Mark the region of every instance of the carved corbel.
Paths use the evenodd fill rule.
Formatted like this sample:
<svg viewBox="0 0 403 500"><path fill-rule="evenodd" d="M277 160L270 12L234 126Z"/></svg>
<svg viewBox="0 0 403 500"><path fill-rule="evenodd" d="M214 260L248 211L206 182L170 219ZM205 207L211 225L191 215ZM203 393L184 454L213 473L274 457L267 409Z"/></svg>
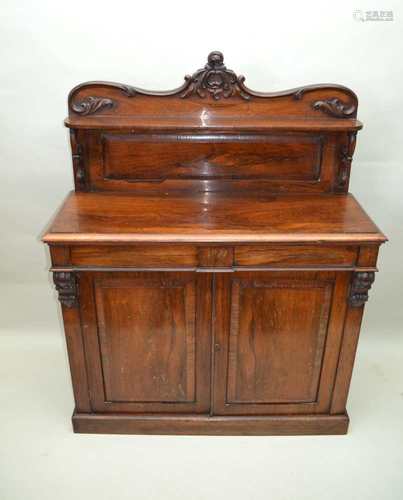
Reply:
<svg viewBox="0 0 403 500"><path fill-rule="evenodd" d="M336 180L337 188L338 191L347 191L349 181L351 165L355 148L356 143L356 139L357 131L347 133L347 143L341 147L340 156L340 162L339 169Z"/></svg>
<svg viewBox="0 0 403 500"><path fill-rule="evenodd" d="M83 150L82 145L78 143L77 136L77 131L74 129L70 129L70 136L72 153L72 157L74 174L76 190L82 191L86 190L86 177L84 165Z"/></svg>
<svg viewBox="0 0 403 500"><path fill-rule="evenodd" d="M352 280L349 298L349 305L352 307L359 307L363 306L368 299L368 293L374 281L375 277L375 272L355 272Z"/></svg>
<svg viewBox="0 0 403 500"><path fill-rule="evenodd" d="M53 279L56 289L58 293L58 298L61 304L69 308L78 307L78 292L77 279L76 275L72 272L59 271L55 271L53 274Z"/></svg>

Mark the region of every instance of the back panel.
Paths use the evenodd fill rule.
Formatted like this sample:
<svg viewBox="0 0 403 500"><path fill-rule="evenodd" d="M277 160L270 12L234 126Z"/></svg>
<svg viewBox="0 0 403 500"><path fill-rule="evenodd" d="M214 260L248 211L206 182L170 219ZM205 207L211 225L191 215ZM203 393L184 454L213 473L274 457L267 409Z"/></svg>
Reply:
<svg viewBox="0 0 403 500"><path fill-rule="evenodd" d="M244 79L225 67L220 53L211 53L205 67L185 79L185 84L178 89L166 92L149 92L120 84L93 82L81 85L72 90L69 97L69 117L66 122L71 130L76 189L92 191L162 191L166 190L193 191L269 190L275 192L342 192L348 189L350 165L355 143L355 133L362 125L356 120L357 98L351 90L337 85L322 85L303 87L284 92L263 94L248 89L244 84Z"/></svg>

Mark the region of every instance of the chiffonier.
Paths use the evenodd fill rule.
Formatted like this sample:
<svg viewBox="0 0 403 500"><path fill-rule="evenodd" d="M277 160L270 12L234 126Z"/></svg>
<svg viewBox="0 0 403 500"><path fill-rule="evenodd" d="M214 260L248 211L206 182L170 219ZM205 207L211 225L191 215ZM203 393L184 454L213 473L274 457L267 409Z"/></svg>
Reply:
<svg viewBox="0 0 403 500"><path fill-rule="evenodd" d="M73 424L75 432L98 433L267 435L274 434L344 434L349 426L346 404L363 311L375 275L378 248L386 239L348 190L356 133L363 126L357 119L357 96L347 87L329 84L313 85L268 94L248 89L243 78L226 67L221 52L211 52L205 66L186 78L182 86L172 91L148 91L127 85L97 81L80 84L69 93L67 126L70 130L75 189L70 193L42 238L50 247L53 277L62 309L75 401Z"/></svg>

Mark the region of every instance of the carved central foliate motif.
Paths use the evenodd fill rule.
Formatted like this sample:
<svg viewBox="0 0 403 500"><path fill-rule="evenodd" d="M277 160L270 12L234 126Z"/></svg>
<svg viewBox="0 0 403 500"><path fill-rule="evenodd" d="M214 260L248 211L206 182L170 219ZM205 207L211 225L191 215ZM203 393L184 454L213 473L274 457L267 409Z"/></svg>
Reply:
<svg viewBox="0 0 403 500"><path fill-rule="evenodd" d="M243 81L243 76L237 76L233 71L226 68L222 52L215 51L210 53L208 57L208 61L204 68L198 70L191 76L186 76L185 79L188 83L188 87L180 96L184 98L195 94L204 99L209 94L218 101L221 97L228 98L234 95L238 95L244 99L249 101L250 97L242 90L241 85Z"/></svg>

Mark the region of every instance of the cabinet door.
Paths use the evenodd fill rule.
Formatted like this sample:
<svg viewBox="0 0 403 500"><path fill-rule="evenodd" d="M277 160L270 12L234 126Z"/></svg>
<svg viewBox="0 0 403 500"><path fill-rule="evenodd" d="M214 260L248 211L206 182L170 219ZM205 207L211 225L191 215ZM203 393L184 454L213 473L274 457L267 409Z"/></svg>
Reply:
<svg viewBox="0 0 403 500"><path fill-rule="evenodd" d="M216 282L214 333L215 356L214 363L214 395L213 414L240 414L323 413L329 409L343 327L343 319L345 314L349 272L279 272L241 272L217 275Z"/></svg>
<svg viewBox="0 0 403 500"><path fill-rule="evenodd" d="M164 412L207 412L210 407L210 366L211 340L210 333L211 311L211 279L208 275L189 272L118 272L82 272L80 278L80 294L81 314L89 377L91 405L94 410L105 412L155 413Z"/></svg>

